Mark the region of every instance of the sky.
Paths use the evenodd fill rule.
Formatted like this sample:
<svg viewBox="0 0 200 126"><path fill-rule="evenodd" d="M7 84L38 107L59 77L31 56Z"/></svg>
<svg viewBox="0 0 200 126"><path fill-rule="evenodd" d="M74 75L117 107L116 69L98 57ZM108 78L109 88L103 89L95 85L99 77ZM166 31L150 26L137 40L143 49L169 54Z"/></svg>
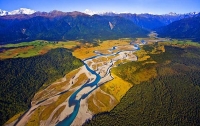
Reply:
<svg viewBox="0 0 200 126"><path fill-rule="evenodd" d="M0 0L0 9L4 10L9 11L15 10L21 8L27 8L32 9L38 11L43 11L48 12L54 10L59 10L65 12L78 11L83 12L87 9L94 12L106 12L127 13L136 13L138 14L143 13L162 14L166 14L170 12L180 13L178 14L193 12L200 12L200 0Z"/></svg>

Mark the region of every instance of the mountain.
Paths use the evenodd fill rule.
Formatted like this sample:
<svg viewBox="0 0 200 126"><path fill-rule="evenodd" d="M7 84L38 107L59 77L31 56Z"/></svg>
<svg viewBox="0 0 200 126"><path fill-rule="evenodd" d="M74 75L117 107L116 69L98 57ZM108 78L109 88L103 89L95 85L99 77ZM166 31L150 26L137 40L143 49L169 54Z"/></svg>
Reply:
<svg viewBox="0 0 200 126"><path fill-rule="evenodd" d="M200 13L195 12L191 13L183 14L178 14L171 12L169 14L159 15L147 14L149 13L143 14L138 14L124 13L118 14L110 12L109 13L105 13L101 15L114 16L119 16L127 19L132 21L133 22L137 25L145 29L152 30L156 28L157 28L168 25L169 24L175 21L182 19L193 17L197 17Z"/></svg>
<svg viewBox="0 0 200 126"><path fill-rule="evenodd" d="M187 39L198 40L199 42L200 38L200 16L196 17L193 17L184 19L177 21L174 22L166 26L156 29L156 30L160 37L168 37L172 38Z"/></svg>
<svg viewBox="0 0 200 126"><path fill-rule="evenodd" d="M29 9L25 8L21 8L18 10L14 10L10 12L9 11L10 15L23 14L32 14L36 12L36 11Z"/></svg>
<svg viewBox="0 0 200 126"><path fill-rule="evenodd" d="M8 12L0 9L0 16L8 15Z"/></svg>
<svg viewBox="0 0 200 126"><path fill-rule="evenodd" d="M113 16L103 16L95 15L91 16L80 12L66 12L68 13L57 11L53 11L49 13L43 12L37 12L31 15L11 15L0 17L0 44L13 43L24 41L29 41L37 39L48 40L71 40L84 39L88 41L92 41L94 39L112 39L130 37L145 37L149 32L135 25L132 21L125 19L121 17Z"/></svg>
<svg viewBox="0 0 200 126"><path fill-rule="evenodd" d="M24 8L19 8L21 9L10 11L11 12L5 11L0 9L0 16L12 15L23 14L32 14L36 12L36 11L30 9Z"/></svg>

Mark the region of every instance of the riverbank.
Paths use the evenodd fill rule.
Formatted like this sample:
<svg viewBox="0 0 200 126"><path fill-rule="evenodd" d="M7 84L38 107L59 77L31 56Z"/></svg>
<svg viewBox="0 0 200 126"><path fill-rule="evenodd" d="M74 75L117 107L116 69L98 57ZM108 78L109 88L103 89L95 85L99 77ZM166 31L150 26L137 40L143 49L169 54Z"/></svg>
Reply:
<svg viewBox="0 0 200 126"><path fill-rule="evenodd" d="M113 79L110 73L110 69L119 65L119 64L137 60L137 57L133 53L137 49L132 45L123 45L117 46L107 50L109 50L109 54L101 54L84 60L85 65L78 69L71 72L67 75L40 92L36 93L32 101L32 107L14 124L18 126L29 125L55 125L66 124L79 125L83 124L86 120L91 118L94 113L89 108L90 103L88 103L88 99L92 94L99 93L98 87ZM110 98L109 99L108 104L112 104L110 108L115 105L117 100L114 97L102 90L101 89L100 94ZM100 104L107 104L106 101ZM68 123L60 123L64 120L64 121ZM101 52L101 50L98 51Z"/></svg>

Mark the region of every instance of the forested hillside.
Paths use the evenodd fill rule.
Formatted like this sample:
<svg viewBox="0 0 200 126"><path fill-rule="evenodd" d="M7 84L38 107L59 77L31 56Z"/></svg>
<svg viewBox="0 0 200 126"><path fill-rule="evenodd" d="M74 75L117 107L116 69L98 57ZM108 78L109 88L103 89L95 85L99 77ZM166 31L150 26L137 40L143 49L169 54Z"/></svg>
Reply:
<svg viewBox="0 0 200 126"><path fill-rule="evenodd" d="M156 30L160 37L167 37L181 39L189 39L193 40L198 41L200 40L200 16L196 17L188 18L177 21L174 22L164 27L163 27L156 29Z"/></svg>
<svg viewBox="0 0 200 126"><path fill-rule="evenodd" d="M200 77L200 52L198 47L192 47L182 48L170 46L165 46L163 53L154 52L153 50L156 45L154 45L147 45L143 48L147 54L146 57L149 56L146 60L140 60L140 56L138 62L133 62L122 65L112 70L116 74L120 77L130 82L134 85L127 93L122 99L120 103L110 112L101 113L93 117L91 121L87 121L84 125L96 125L107 126L114 125L112 126L133 125L135 126L140 125L164 125L168 126L177 125L200 125ZM150 79L149 75L154 75ZM152 70L155 69L156 71Z"/></svg>
<svg viewBox="0 0 200 126"><path fill-rule="evenodd" d="M39 89L43 84L47 84L47 85L51 83L65 75L67 73L83 65L82 61L72 56L71 52L65 49L59 48L60 49L55 49L50 51L46 54L38 56L27 58L21 58L1 60L0 63L0 70L1 68L0 75L0 111L0 125L4 124L5 122L6 121L14 115L19 112L24 111L30 106L30 101L33 96Z"/></svg>
<svg viewBox="0 0 200 126"><path fill-rule="evenodd" d="M12 19L0 17L0 44L14 43L23 41L40 40L76 40L83 39L86 41L92 41L95 39L99 39L103 40L110 39L127 38L142 37L147 36L148 33L149 32L135 25L132 21L125 19L121 17L114 17L94 15L93 16L76 14L78 15L67 15L60 17L59 16L53 17L38 16L26 18L16 19Z"/></svg>

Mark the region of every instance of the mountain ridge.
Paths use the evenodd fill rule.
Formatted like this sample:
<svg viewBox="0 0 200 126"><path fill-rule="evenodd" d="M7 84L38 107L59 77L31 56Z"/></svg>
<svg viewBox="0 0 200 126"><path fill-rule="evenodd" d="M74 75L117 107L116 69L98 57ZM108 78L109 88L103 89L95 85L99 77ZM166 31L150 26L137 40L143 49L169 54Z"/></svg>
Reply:
<svg viewBox="0 0 200 126"><path fill-rule="evenodd" d="M12 18L0 17L0 43L2 44L11 43L15 43L23 41L29 41L38 39L47 40L78 40L83 39L87 41L92 41L95 39L109 39L126 38L143 37L148 35L148 31L141 28L136 25L131 21L120 17L103 16L95 15L91 16L79 12L63 13L58 12L54 12L57 16L47 14L47 16L40 16L20 15L17 16L25 16L20 19ZM58 17L57 13L61 14Z"/></svg>
<svg viewBox="0 0 200 126"><path fill-rule="evenodd" d="M183 19L192 17L196 17L200 15L200 13L193 12L193 13L180 14L168 13L170 14L159 15L144 13L146 14L138 14L124 13L118 14L114 13L110 12L112 13L105 13L102 15L113 16L119 16L127 19L132 21L133 22L137 25L145 29L150 30L155 30L153 29L158 28L164 26L165 26L175 21Z"/></svg>
<svg viewBox="0 0 200 126"><path fill-rule="evenodd" d="M156 29L156 30L160 37L167 37L179 39L191 39L197 41L199 41L200 39L200 16L196 16L198 17L194 17L178 20L180 21L176 21L166 26Z"/></svg>
<svg viewBox="0 0 200 126"><path fill-rule="evenodd" d="M26 8L19 8L19 9L11 11L7 11L3 10L0 9L0 16L12 15L23 14L29 14L27 15L35 13L37 11Z"/></svg>

